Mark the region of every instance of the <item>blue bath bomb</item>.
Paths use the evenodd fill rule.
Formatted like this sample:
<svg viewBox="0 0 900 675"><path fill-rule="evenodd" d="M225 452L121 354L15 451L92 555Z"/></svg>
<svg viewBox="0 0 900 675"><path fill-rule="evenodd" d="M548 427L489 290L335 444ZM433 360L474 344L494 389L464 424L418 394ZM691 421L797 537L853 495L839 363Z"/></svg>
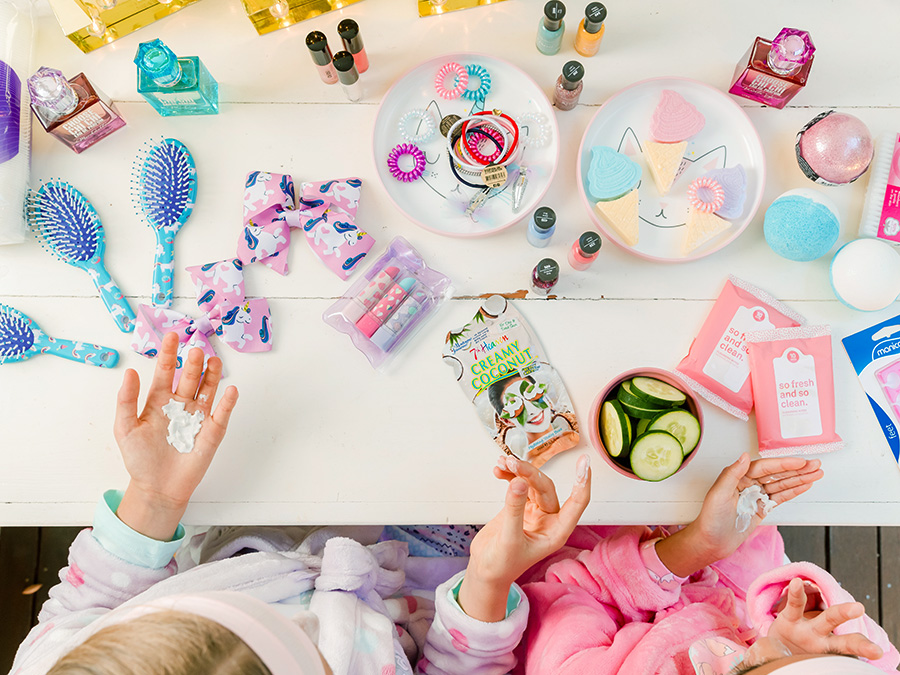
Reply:
<svg viewBox="0 0 900 675"><path fill-rule="evenodd" d="M765 213L764 228L765 239L774 252L785 258L796 261L810 261L821 257L828 253L838 239L840 228L840 223L837 210L832 201L818 192L810 189L799 189L786 192L773 201Z"/></svg>

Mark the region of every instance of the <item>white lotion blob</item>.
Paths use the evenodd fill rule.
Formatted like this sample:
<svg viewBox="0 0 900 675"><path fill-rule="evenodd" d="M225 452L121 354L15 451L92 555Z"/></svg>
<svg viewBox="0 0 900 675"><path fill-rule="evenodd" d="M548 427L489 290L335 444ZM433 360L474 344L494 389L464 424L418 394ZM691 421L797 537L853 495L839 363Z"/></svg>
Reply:
<svg viewBox="0 0 900 675"><path fill-rule="evenodd" d="M167 442L171 445L180 453L188 453L193 450L195 437L199 433L204 416L203 412L199 410L193 414L186 412L184 403L170 399L169 403L161 408L170 421L167 430Z"/></svg>
<svg viewBox="0 0 900 675"><path fill-rule="evenodd" d="M763 511L763 515L767 514L778 504L769 498L768 494L764 492L760 485L753 484L740 492L737 505L737 516L735 522L735 527L738 532L744 532L749 528L752 518L758 512L758 502L762 500Z"/></svg>

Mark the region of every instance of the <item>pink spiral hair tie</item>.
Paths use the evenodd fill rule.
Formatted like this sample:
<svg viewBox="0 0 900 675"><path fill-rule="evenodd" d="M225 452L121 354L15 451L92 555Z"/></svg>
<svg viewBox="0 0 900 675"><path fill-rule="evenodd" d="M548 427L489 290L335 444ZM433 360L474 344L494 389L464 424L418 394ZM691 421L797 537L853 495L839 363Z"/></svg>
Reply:
<svg viewBox="0 0 900 675"><path fill-rule="evenodd" d="M448 62L439 70L435 79L435 87L436 91L441 98L449 100L459 98L467 88L469 77L466 68L455 62ZM448 79L454 77L456 84L454 88L450 89L447 84Z"/></svg>
<svg viewBox="0 0 900 675"><path fill-rule="evenodd" d="M426 164L426 160L424 154L416 145L409 143L403 143L393 148L389 154L387 161L388 167L392 176L399 181L404 182L411 182L417 180L423 175ZM414 161L414 165L412 169L408 171L403 171L398 165L399 158L407 154L412 157Z"/></svg>
<svg viewBox="0 0 900 675"><path fill-rule="evenodd" d="M483 136L479 138L479 134L471 133L466 137L466 146L471 156L477 161L485 165L496 160L502 155L505 148L505 139L498 130L488 125L478 127L479 131L494 140L493 144ZM481 143L485 143L494 147L494 151L487 155L481 152Z"/></svg>
<svg viewBox="0 0 900 675"><path fill-rule="evenodd" d="M719 182L712 178L704 176L694 180L690 185L687 191L687 195L692 208L698 211L706 213L711 213L716 211L724 206L725 192Z"/></svg>

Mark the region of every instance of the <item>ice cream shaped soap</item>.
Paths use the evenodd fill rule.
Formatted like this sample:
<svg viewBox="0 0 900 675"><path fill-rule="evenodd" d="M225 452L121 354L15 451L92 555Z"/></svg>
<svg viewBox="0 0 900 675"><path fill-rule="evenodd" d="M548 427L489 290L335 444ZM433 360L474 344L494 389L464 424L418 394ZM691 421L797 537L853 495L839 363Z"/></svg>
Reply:
<svg viewBox="0 0 900 675"><path fill-rule="evenodd" d="M618 152L607 146L596 146L592 148L592 155L588 178L589 193L596 202L595 208L612 229L618 234L627 245L634 246L638 243L639 237L638 185L641 178L641 170L639 165L624 154Z"/></svg>
<svg viewBox="0 0 900 675"><path fill-rule="evenodd" d="M651 140L644 143L644 153L652 175L661 195L667 194L675 180L684 152L687 147L687 139L701 131L705 125L705 118L694 106L673 90L663 90L660 100L652 116L650 127Z"/></svg>
<svg viewBox="0 0 900 675"><path fill-rule="evenodd" d="M716 181L721 187L724 194L722 206L714 210L715 214L722 218L733 220L739 218L743 213L745 203L747 183L747 177L745 169L740 163L733 167L712 169L703 176Z"/></svg>

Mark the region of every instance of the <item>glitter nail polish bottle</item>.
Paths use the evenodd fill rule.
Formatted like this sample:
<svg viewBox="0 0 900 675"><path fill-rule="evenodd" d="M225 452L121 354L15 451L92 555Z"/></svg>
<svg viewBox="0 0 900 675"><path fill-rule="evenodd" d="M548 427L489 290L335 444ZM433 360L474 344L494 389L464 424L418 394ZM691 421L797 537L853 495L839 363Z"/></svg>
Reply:
<svg viewBox="0 0 900 675"><path fill-rule="evenodd" d="M535 247L542 248L548 246L555 231L556 215L554 211L550 207L542 206L535 210L529 223L527 234L527 239L530 244Z"/></svg>
<svg viewBox="0 0 900 675"><path fill-rule="evenodd" d="M533 292L539 295L547 296L559 280L559 265L553 258L545 258L540 261L533 270L531 287Z"/></svg>
<svg viewBox="0 0 900 675"><path fill-rule="evenodd" d="M590 57L596 54L602 41L605 30L605 20L607 16L607 9L601 2L590 2L585 9L585 18L580 22L574 45L577 53L586 57Z"/></svg>
<svg viewBox="0 0 900 675"><path fill-rule="evenodd" d="M539 23L536 44L537 50L546 55L555 55L560 49L565 29L564 17L566 12L565 4L558 0L551 0L544 5L544 15Z"/></svg>
<svg viewBox="0 0 900 675"><path fill-rule="evenodd" d="M601 239L598 233L591 231L586 231L574 243L569 252L568 257L568 262L574 270L585 271L591 266L598 256L602 243Z"/></svg>
<svg viewBox="0 0 900 675"><path fill-rule="evenodd" d="M573 110L576 106L583 88L584 67L578 61L569 61L563 66L562 73L559 77L556 83L554 97L554 104L559 110L564 111Z"/></svg>
<svg viewBox="0 0 900 675"><path fill-rule="evenodd" d="M808 32L784 27L772 42L758 36L750 49L738 64L729 93L781 109L806 85L812 65L815 48Z"/></svg>

